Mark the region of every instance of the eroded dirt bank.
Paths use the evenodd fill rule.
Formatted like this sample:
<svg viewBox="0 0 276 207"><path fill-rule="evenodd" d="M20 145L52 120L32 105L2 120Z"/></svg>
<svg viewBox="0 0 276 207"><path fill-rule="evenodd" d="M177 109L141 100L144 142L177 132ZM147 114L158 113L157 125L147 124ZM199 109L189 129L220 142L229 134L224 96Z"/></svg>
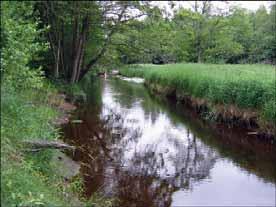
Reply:
<svg viewBox="0 0 276 207"><path fill-rule="evenodd" d="M231 128L239 128L247 130L247 134L251 135L251 136L268 142L275 143L275 125L272 123L265 122L260 119L257 111L246 109L241 109L233 105L211 104L207 100L190 96L184 92L167 86L162 86L162 85L145 81L145 85L152 93L157 94L164 97L169 98L182 103L187 107L192 110L194 110L197 114L203 118L214 122L223 124Z"/></svg>

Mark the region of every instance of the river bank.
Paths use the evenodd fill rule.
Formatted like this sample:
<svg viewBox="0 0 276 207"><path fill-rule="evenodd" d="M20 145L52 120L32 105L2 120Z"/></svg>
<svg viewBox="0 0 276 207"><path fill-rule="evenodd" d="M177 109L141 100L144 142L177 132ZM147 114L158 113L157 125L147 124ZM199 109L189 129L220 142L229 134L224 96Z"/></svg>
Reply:
<svg viewBox="0 0 276 207"><path fill-rule="evenodd" d="M275 98L274 93L275 91L273 75L274 71L273 67L265 66L255 66L251 68L248 66L213 65L193 64L174 64L170 65L156 66L152 65L132 66L120 70L121 74L128 77L141 77L145 79L145 85L149 88L152 93L171 98L178 102L182 102L187 106L196 111L203 118L218 123L223 123L229 127L242 128L246 129L248 134L264 140L275 141L275 105L273 102ZM258 67L267 67L259 70ZM260 70L266 70L264 73Z"/></svg>
<svg viewBox="0 0 276 207"><path fill-rule="evenodd" d="M83 198L83 180L79 175L80 163L74 161L67 155L72 154L73 146L66 144L62 141L61 126L69 122L71 114L77 107L78 94L75 94L68 90L68 86L55 85L44 80L43 83L44 87L39 90L29 89L18 91L5 86L1 87L1 190L1 204L4 206L35 206L39 205L52 206L83 206L95 204L104 204L108 201L99 196L93 196L93 198Z"/></svg>
<svg viewBox="0 0 276 207"><path fill-rule="evenodd" d="M53 87L53 85L44 81L43 83L45 87L39 91L31 89L18 91L4 86L1 89L1 188L1 203L5 206L32 206L37 205L60 206L65 206L69 205L74 206L82 204L78 197L78 189L73 186L80 182L77 176L78 172L78 166L63 153L64 150L51 149L44 146L41 148L29 148L24 143L27 141L33 143L41 142L46 143L59 143L60 134L59 129L60 124L65 123L69 120L70 112L74 110L76 107L65 101L65 95L59 93L57 88ZM61 171L60 166L63 166Z"/></svg>

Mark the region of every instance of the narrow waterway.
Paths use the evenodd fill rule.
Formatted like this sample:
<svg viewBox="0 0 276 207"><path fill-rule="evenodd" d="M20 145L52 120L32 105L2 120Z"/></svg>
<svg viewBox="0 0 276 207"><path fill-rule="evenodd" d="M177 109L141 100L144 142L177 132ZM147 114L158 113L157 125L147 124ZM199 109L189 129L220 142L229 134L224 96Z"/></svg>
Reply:
<svg viewBox="0 0 276 207"><path fill-rule="evenodd" d="M196 206L275 206L276 145L262 143L250 135L246 135L243 131L236 131L206 123L198 118L192 111L173 101L160 100L150 94L143 84L117 78L111 79L94 79L87 87L88 99L86 103L81 105L71 119L83 120L83 123L69 123L63 127L65 141L78 147L72 158L81 163L81 173L85 182L85 195L88 197L97 192L118 198L118 207L130 207L135 206L139 207Z"/></svg>

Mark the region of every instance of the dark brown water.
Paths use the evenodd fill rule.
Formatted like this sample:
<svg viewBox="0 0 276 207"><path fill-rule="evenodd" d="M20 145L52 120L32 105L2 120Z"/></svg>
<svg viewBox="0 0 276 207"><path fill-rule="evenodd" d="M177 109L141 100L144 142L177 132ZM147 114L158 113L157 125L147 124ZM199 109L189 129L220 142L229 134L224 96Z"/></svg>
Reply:
<svg viewBox="0 0 276 207"><path fill-rule="evenodd" d="M191 111L186 109L180 104L168 101L161 101L151 96L142 84L118 79L110 79L106 80L94 80L87 86L88 96L88 101L80 107L72 119L80 119L84 122L80 124L68 124L63 128L66 141L75 145L78 149L73 158L81 163L81 173L85 182L85 192L87 197L96 192L101 192L107 196L113 196L119 199L118 206L127 207L135 206L139 207L192 206L253 206L275 206L275 198L276 153L275 145L262 143L253 137L248 135L241 131L233 131L222 127L208 124L197 118Z"/></svg>

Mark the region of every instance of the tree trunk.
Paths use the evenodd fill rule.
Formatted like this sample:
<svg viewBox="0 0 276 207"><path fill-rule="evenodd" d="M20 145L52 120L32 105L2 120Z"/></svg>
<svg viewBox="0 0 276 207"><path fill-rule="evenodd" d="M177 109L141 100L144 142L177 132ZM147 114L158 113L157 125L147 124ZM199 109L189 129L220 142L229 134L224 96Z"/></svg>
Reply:
<svg viewBox="0 0 276 207"><path fill-rule="evenodd" d="M74 65L76 54L77 49L78 45L79 37L79 24L78 26L79 22L78 24L79 19L77 14L74 19L73 28L73 33L72 44L72 48L71 61L72 59L71 65Z"/></svg>
<svg viewBox="0 0 276 207"><path fill-rule="evenodd" d="M77 74L76 81L79 81L81 71L82 67L82 65L84 57L84 43L81 51L80 60L79 62Z"/></svg>
<svg viewBox="0 0 276 207"><path fill-rule="evenodd" d="M59 42L61 42L59 38L58 43L57 54L55 67L55 71L54 75L56 79L59 77L59 69L60 55L60 47L61 43Z"/></svg>
<svg viewBox="0 0 276 207"><path fill-rule="evenodd" d="M84 56L84 48L89 28L88 16L86 16L83 20L82 26L82 30L80 35L79 36L79 41L74 60L74 63L72 71L71 83L73 83L79 80L79 79L81 72L82 65Z"/></svg>
<svg viewBox="0 0 276 207"><path fill-rule="evenodd" d="M84 38L80 38L80 40L79 40L77 49L75 59L74 57L74 62L72 70L72 74L70 82L73 83L77 82L76 81L78 69L80 58L81 54L81 50L83 39Z"/></svg>
<svg viewBox="0 0 276 207"><path fill-rule="evenodd" d="M198 47L200 48L198 48L197 57L197 62L200 63L202 62L202 52L200 42Z"/></svg>
<svg viewBox="0 0 276 207"><path fill-rule="evenodd" d="M97 63L100 58L104 55L111 40L112 35L116 32L117 27L120 23L127 8L126 4L123 9L119 15L118 20L116 24L111 30L107 36L106 40L102 48L96 57L89 61L89 62L81 72L80 72L78 81L79 81L83 78L93 65Z"/></svg>
<svg viewBox="0 0 276 207"><path fill-rule="evenodd" d="M81 80L86 74L95 63L97 63L100 58L104 55L108 45L110 41L111 36L110 36L105 43L103 47L96 57L91 60L80 73L78 81L79 80Z"/></svg>
<svg viewBox="0 0 276 207"><path fill-rule="evenodd" d="M66 74L65 68L66 68L65 64L66 64L64 60L65 56L64 55L64 38L65 40L64 31L64 23L62 20L61 27L61 39L60 54L60 58L61 70L60 70L64 76L65 72Z"/></svg>

